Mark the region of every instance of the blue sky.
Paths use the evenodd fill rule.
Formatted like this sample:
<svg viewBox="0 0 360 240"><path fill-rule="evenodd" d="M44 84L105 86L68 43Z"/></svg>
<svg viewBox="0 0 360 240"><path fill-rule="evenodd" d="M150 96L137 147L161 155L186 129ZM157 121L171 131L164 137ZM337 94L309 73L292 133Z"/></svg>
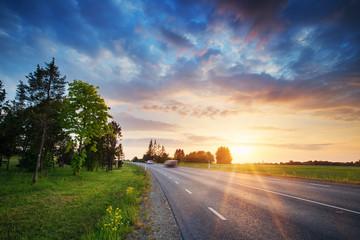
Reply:
<svg viewBox="0 0 360 240"><path fill-rule="evenodd" d="M33 1L2 0L0 4L0 77L6 88L8 100L13 98L19 80L26 81L25 76L35 70L37 64L49 62L54 56L62 74L66 75L69 82L78 79L100 86L100 92L112 109L111 113L123 128L126 158L141 157L145 151L150 138L156 138L172 155L176 148L182 148L187 152L198 150L216 151L218 146L228 145L238 162L265 161L310 160L355 161L360 158L360 107L359 103L360 97L360 2L355 0L339 1L232 0L168 1L123 1L119 0L87 1L66 0L62 1L37 0Z"/></svg>

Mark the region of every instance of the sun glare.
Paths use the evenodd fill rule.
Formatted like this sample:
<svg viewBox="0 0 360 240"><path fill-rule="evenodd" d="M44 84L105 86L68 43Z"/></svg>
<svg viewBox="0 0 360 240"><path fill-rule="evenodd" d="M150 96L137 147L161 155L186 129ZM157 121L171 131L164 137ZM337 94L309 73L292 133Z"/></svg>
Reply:
<svg viewBox="0 0 360 240"><path fill-rule="evenodd" d="M249 146L234 146L230 148L230 151L233 157L233 158L242 157L246 157L250 155L253 151L254 150L253 147Z"/></svg>

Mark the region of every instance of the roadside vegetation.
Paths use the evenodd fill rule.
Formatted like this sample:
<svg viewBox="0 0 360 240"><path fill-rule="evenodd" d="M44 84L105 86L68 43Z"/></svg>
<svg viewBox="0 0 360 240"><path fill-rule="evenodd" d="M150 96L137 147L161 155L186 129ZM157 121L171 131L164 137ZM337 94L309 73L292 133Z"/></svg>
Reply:
<svg viewBox="0 0 360 240"><path fill-rule="evenodd" d="M309 179L342 183L347 183L360 184L360 167L332 166L318 166L296 165L278 165L256 164L211 164L210 169L215 170L244 173L255 174L260 174L277 176L290 177ZM200 168L208 169L209 165L204 163L198 163L180 162L180 166Z"/></svg>
<svg viewBox="0 0 360 240"><path fill-rule="evenodd" d="M18 161L12 157L8 171L4 168L0 168L0 239L121 239L128 234L134 231L137 226L141 224L139 218L140 202L144 192L149 186L148 176L143 169L131 164L123 164L122 168L111 171L100 170L96 171L85 171L80 175L73 176L72 168L68 166L49 171L47 178L39 178L36 185L31 184L32 172L19 172L15 166Z"/></svg>

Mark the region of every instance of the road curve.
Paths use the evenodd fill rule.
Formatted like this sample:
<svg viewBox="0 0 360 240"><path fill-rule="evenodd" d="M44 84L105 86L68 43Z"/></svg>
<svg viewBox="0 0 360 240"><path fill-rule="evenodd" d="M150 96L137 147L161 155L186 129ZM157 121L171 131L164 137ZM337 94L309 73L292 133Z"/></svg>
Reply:
<svg viewBox="0 0 360 240"><path fill-rule="evenodd" d="M360 186L267 176L235 173L183 167L169 168L156 164L139 164L153 173L162 188L172 210L181 233L183 239L355 239L360 239Z"/></svg>

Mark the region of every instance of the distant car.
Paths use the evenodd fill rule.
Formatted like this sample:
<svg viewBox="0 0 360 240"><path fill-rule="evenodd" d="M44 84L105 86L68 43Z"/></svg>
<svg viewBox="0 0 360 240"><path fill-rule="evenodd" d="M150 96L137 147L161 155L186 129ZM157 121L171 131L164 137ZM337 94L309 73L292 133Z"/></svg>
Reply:
<svg viewBox="0 0 360 240"><path fill-rule="evenodd" d="M166 167L176 167L178 165L178 161L176 160L166 160L168 161L164 161L166 162L164 163Z"/></svg>
<svg viewBox="0 0 360 240"><path fill-rule="evenodd" d="M153 164L155 162L153 160L149 160L145 163L149 164Z"/></svg>

